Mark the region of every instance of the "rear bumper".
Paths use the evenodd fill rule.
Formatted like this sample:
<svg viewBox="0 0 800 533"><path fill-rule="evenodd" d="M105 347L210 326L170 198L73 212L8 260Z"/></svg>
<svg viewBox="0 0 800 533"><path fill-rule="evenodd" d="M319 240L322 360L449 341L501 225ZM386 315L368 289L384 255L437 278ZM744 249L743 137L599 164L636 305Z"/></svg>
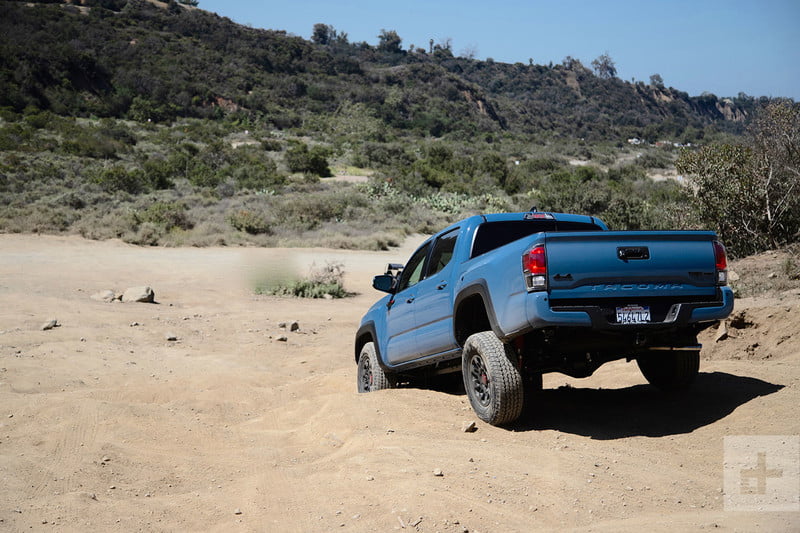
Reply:
<svg viewBox="0 0 800 533"><path fill-rule="evenodd" d="M671 302L668 310L662 320L644 324L619 324L609 320L608 305L553 305L547 292L529 294L526 305L526 310L531 330L557 326L576 327L587 327L597 330L628 331L678 328L687 325L724 319L733 311L734 303L733 291L728 287L719 287L717 300L712 301L690 302Z"/></svg>

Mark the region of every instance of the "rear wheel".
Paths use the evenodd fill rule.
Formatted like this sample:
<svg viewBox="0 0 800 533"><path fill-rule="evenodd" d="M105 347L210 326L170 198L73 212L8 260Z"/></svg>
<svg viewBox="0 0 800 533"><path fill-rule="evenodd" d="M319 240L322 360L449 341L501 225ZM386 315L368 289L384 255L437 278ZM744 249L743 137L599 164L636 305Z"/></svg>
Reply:
<svg viewBox="0 0 800 533"><path fill-rule="evenodd" d="M358 373L357 377L358 383L358 392L362 393L385 389L392 388L392 382L383 370L379 364L374 344L373 342L368 342L363 347L360 353L358 363Z"/></svg>
<svg viewBox="0 0 800 533"><path fill-rule="evenodd" d="M462 374L466 391L473 409L481 420L493 425L501 425L515 421L521 414L523 403L523 380L520 372L514 363L515 355L513 349L500 341L491 330L470 335L463 347Z"/></svg>
<svg viewBox="0 0 800 533"><path fill-rule="evenodd" d="M681 390L688 388L693 382L699 371L699 350L691 350L689 351L673 351L643 355L637 358L637 363L642 373L649 383L664 391Z"/></svg>

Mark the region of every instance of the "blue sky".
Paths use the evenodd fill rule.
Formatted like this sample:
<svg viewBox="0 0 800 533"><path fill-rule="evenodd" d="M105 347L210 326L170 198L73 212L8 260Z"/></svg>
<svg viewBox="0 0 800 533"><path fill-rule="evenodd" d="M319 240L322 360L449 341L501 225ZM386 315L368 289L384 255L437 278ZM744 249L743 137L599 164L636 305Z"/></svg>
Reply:
<svg viewBox="0 0 800 533"><path fill-rule="evenodd" d="M800 0L676 0L672 1L642 0L593 1L565 0L537 1L497 0L490 2L443 0L401 0L390 2L355 0L326 1L320 0L199 0L199 7L253 27L280 30L309 39L314 23L326 23L348 34L350 42L377 44L381 29L395 30L403 40L402 49L413 45L427 48L431 37L437 42L450 38L456 55L472 48L476 58L507 62L559 63L567 54L579 59L588 67L595 57L607 52L615 61L620 79L648 82L651 74L659 73L666 84L695 96L707 91L721 97L746 93L752 96L790 97L800 102Z"/></svg>

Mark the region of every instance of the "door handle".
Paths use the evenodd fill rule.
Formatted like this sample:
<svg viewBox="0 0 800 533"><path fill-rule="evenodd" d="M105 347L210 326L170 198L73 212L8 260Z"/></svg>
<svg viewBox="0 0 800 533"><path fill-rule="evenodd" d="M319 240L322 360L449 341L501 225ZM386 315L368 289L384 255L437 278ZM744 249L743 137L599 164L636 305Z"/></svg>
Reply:
<svg viewBox="0 0 800 533"><path fill-rule="evenodd" d="M408 303L409 304L414 302L415 298L416 297L408 297L410 298L406 299L406 303Z"/></svg>
<svg viewBox="0 0 800 533"><path fill-rule="evenodd" d="M442 281L437 287L437 290L442 290L446 288L447 287L447 283L446 281Z"/></svg>

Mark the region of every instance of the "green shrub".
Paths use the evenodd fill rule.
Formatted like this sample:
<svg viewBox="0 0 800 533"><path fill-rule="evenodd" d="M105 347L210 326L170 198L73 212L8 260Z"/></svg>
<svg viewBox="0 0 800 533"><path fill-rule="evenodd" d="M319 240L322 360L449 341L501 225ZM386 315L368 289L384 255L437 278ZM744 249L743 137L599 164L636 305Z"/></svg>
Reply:
<svg viewBox="0 0 800 533"><path fill-rule="evenodd" d="M304 298L323 298L327 296L334 298L343 298L348 295L342 286L338 284L326 284L316 283L309 280L297 280L285 286L281 286L269 289L257 289L257 294L269 294L279 296L294 296Z"/></svg>
<svg viewBox="0 0 800 533"><path fill-rule="evenodd" d="M118 152L122 152L126 151L126 147L120 142L102 135L96 132L81 132L77 136L64 139L61 144L61 149L65 154L102 159L114 159L118 157Z"/></svg>
<svg viewBox="0 0 800 533"><path fill-rule="evenodd" d="M176 228L185 230L193 228L193 224L188 218L186 205L181 202L173 202L157 201L144 210L136 214L137 219L143 223L151 223L168 231Z"/></svg>
<svg viewBox="0 0 800 533"><path fill-rule="evenodd" d="M264 151L271 152L278 152L282 150L281 144L278 140L272 139L264 139L261 141L261 145Z"/></svg>
<svg viewBox="0 0 800 533"><path fill-rule="evenodd" d="M280 281L276 283L265 282L257 284L255 291L258 294L264 294L280 296L292 296L304 298L343 298L349 295L343 286L344 268L343 263L333 262L327 262L322 268L312 264L308 278L298 280Z"/></svg>
<svg viewBox="0 0 800 533"><path fill-rule="evenodd" d="M0 106L0 119L1 119L7 122L16 122L21 117L11 107L5 106Z"/></svg>
<svg viewBox="0 0 800 533"><path fill-rule="evenodd" d="M286 163L291 172L300 172L315 175L321 177L330 177L332 174L328 165L329 152L326 148L319 146L315 146L309 149L307 145L303 143L299 143L291 148L286 152Z"/></svg>
<svg viewBox="0 0 800 533"><path fill-rule="evenodd" d="M23 144L30 141L33 136L31 130L23 125L18 123L11 123L0 128L0 151L7 151L20 150Z"/></svg>
<svg viewBox="0 0 800 533"><path fill-rule="evenodd" d="M325 222L339 222L361 219L369 206L369 198L358 188L336 184L331 187L323 185L321 190L315 191L307 191L283 195L275 206L275 218L280 221L281 225L294 231L306 231L315 229Z"/></svg>
<svg viewBox="0 0 800 533"><path fill-rule="evenodd" d="M189 165L186 172L186 176L190 183L199 187L218 187L224 180L224 176L207 165L199 161L192 161Z"/></svg>
<svg viewBox="0 0 800 533"><path fill-rule="evenodd" d="M232 176L238 185L243 189L262 190L278 186L283 184L285 180L283 176L279 174L275 163L269 159L251 163L247 163L237 167L232 171Z"/></svg>
<svg viewBox="0 0 800 533"><path fill-rule="evenodd" d="M100 186L105 191L111 193L122 191L133 194L137 194L149 190L150 186L146 174L142 170L138 169L129 170L120 165L116 165L109 168L104 169L98 173L93 177L92 181Z"/></svg>
<svg viewBox="0 0 800 533"><path fill-rule="evenodd" d="M438 192L427 196L420 197L417 201L420 205L424 206L430 209L450 214L456 214L462 212L466 205L470 204L471 200L468 196L460 194L446 193Z"/></svg>
<svg viewBox="0 0 800 533"><path fill-rule="evenodd" d="M27 114L27 109L24 119L27 124L36 129L41 129L47 127L51 122L54 116L50 112L46 111L36 112L31 114Z"/></svg>
<svg viewBox="0 0 800 533"><path fill-rule="evenodd" d="M174 184L171 178L176 172L168 160L153 158L149 158L143 163L142 167L147 181L150 187L157 190L173 188Z"/></svg>
<svg viewBox="0 0 800 533"><path fill-rule="evenodd" d="M800 233L800 172L800 104L786 101L774 101L762 108L754 119L746 144L710 144L697 151L683 150L675 164L678 171L689 176L697 212L703 223L717 231L725 243L729 253L735 257L777 248L783 245L796 242Z"/></svg>
<svg viewBox="0 0 800 533"><path fill-rule="evenodd" d="M98 132L101 135L116 140L126 145L133 146L137 144L138 140L131 128L127 126L124 122L115 120L109 118L105 118L100 121Z"/></svg>
<svg viewBox="0 0 800 533"><path fill-rule="evenodd" d="M244 209L240 209L229 214L228 219L231 226L237 230L245 232L252 235L267 234L271 234L271 227L267 220L262 216L249 210Z"/></svg>

